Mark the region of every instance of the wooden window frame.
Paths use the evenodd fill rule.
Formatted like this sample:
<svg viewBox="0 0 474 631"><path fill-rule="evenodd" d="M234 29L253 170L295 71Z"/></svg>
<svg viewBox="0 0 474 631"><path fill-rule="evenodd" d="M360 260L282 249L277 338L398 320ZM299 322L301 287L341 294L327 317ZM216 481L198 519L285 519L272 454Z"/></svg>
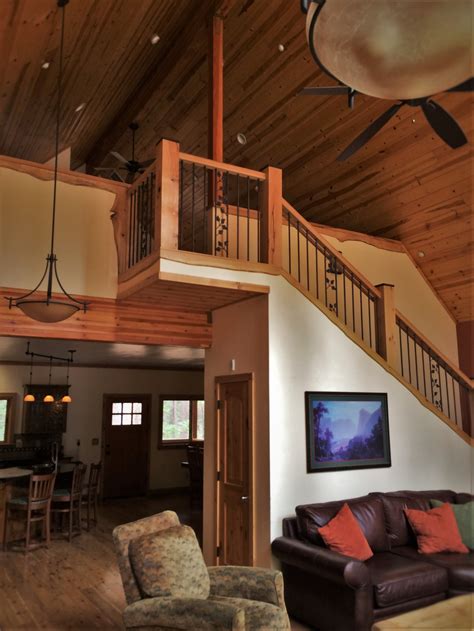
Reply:
<svg viewBox="0 0 474 631"><path fill-rule="evenodd" d="M15 393L0 393L0 399L4 399L8 400L7 405L6 425L5 432L5 440L0 440L0 445L12 444L13 433L13 429L15 418L15 413L17 394Z"/></svg>
<svg viewBox="0 0 474 631"><path fill-rule="evenodd" d="M158 435L158 449L170 449L183 448L190 444L202 445L205 441L196 438L197 430L197 401L204 401L204 395L160 395L159 400L159 412ZM190 411L189 436L187 439L173 440L163 440L163 403L165 400L186 401L190 401Z"/></svg>

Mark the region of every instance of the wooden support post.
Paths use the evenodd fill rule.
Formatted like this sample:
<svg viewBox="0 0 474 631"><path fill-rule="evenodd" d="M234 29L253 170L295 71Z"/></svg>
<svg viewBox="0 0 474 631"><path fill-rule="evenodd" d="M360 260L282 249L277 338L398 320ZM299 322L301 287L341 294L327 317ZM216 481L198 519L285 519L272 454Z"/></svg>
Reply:
<svg viewBox="0 0 474 631"><path fill-rule="evenodd" d="M209 110L208 119L209 127L208 140L209 144L208 149L208 157L223 163L224 155L223 126L224 104L224 76L223 72L224 66L224 21L222 17L214 15L210 18L209 33L209 93L208 98Z"/></svg>
<svg viewBox="0 0 474 631"><path fill-rule="evenodd" d="M399 353L397 344L396 329L396 311L394 295L394 286L387 284L380 284L376 287L381 291L382 297L377 302L377 348L378 352L388 363L393 368L398 369L398 359Z"/></svg>
<svg viewBox="0 0 474 631"><path fill-rule="evenodd" d="M178 250L179 216L179 143L164 139L157 145L156 164L156 190L155 213L155 250L163 249Z"/></svg>
<svg viewBox="0 0 474 631"><path fill-rule="evenodd" d="M281 267L282 262L282 169L271 167L267 167L265 171L266 179L262 184L259 202L259 206L261 213L260 248L260 254L261 262L275 265Z"/></svg>

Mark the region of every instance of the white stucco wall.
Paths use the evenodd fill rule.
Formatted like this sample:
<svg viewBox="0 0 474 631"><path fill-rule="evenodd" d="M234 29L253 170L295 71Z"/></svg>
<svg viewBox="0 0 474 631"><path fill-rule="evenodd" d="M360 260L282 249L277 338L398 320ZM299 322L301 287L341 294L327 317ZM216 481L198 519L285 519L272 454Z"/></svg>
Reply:
<svg viewBox="0 0 474 631"><path fill-rule="evenodd" d="M296 504L352 497L377 490L453 488L458 491L469 491L471 487L472 456L470 447L459 436L419 402L409 390L360 348L299 292L281 277L189 265L163 260L162 271L269 285L269 358L271 538L281 535L281 518L293 514ZM392 464L390 468L306 474L306 454L304 392L308 391L361 392L385 392L388 396Z"/></svg>
<svg viewBox="0 0 474 631"><path fill-rule="evenodd" d="M115 200L115 193L86 186L81 186L58 182L55 252L58 258L58 270L62 284L69 293L115 298L117 289L117 255L110 212ZM2 167L0 171L0 286L31 289L38 283L46 265L46 258L50 249L53 182L39 179L25 173ZM45 284L40 288L46 290Z"/></svg>

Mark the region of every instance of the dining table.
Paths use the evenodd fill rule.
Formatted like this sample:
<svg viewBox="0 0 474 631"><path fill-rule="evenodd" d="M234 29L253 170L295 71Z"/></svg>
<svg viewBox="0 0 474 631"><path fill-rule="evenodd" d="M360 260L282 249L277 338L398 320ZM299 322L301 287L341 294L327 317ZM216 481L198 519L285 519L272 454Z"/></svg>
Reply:
<svg viewBox="0 0 474 631"><path fill-rule="evenodd" d="M6 517L6 510L8 501L17 494L16 484L21 480L22 482L34 472L30 469L19 467L7 467L0 470L0 542L3 542Z"/></svg>

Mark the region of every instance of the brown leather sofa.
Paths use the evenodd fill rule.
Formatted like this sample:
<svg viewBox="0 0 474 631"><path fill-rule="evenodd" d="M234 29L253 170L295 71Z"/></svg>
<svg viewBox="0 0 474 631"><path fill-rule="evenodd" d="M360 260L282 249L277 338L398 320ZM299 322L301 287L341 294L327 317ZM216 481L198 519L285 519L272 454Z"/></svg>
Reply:
<svg viewBox="0 0 474 631"><path fill-rule="evenodd" d="M283 536L276 539L272 544L273 553L281 562L285 585L285 598L288 611L291 616L322 631L368 631L376 620L393 616L406 611L426 606L454 595L474 591L474 554L442 554L422 555L417 552L416 539L403 512L404 507L426 510L430 509L430 498L453 503L464 503L473 499L470 494L439 490L435 491L401 491L386 493L371 493L366 496L350 499L296 507L296 517L283 519ZM365 563L331 551L324 544L317 530L335 516L346 500L349 504L375 555Z"/></svg>

